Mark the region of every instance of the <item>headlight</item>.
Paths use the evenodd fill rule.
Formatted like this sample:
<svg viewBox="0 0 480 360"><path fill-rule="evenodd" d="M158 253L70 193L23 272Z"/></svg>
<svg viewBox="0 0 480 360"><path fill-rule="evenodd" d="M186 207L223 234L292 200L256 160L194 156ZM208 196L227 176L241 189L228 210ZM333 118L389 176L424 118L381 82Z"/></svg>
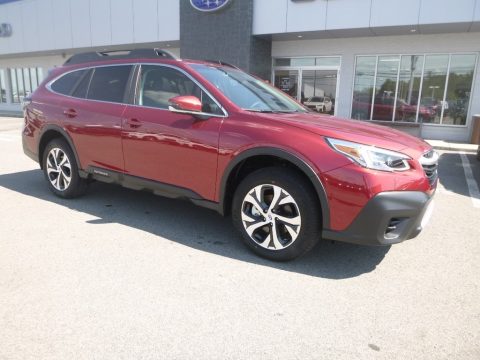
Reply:
<svg viewBox="0 0 480 360"><path fill-rule="evenodd" d="M409 157L401 153L378 148L372 146L341 140L329 138L325 138L333 149L347 157L362 166L367 168L384 171L405 171L411 168L408 162Z"/></svg>

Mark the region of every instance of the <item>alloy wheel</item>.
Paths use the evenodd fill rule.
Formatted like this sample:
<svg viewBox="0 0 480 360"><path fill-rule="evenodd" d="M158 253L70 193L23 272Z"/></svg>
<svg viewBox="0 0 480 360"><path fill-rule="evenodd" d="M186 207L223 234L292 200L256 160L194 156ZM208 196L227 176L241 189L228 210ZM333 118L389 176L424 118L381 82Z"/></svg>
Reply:
<svg viewBox="0 0 480 360"><path fill-rule="evenodd" d="M71 182L72 178L72 173L70 160L66 154L62 149L58 148L54 148L50 150L47 156L47 162L46 160L48 178L50 182L54 188L60 191L65 191L69 186Z"/></svg>
<svg viewBox="0 0 480 360"><path fill-rule="evenodd" d="M248 192L244 198L242 205L241 213L242 223L245 230L252 240L260 246L269 250L282 250L293 244L298 237L301 227L301 217L298 205L294 199L287 191L280 187L272 184L262 184L255 187Z"/></svg>

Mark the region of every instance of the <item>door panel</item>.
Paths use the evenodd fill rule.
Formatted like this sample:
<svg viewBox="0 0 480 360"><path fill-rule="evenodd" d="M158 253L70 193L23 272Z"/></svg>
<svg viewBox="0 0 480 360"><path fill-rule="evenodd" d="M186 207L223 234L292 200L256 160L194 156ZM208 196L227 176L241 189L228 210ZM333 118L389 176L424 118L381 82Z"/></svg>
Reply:
<svg viewBox="0 0 480 360"><path fill-rule="evenodd" d="M99 104L98 102L81 99L71 98L65 98L62 102L64 112L76 112L75 116L64 114L66 127L72 138L78 154L82 169L87 169L88 166L95 166L122 172L124 168L122 152L121 135L121 118L126 105L122 104L105 103Z"/></svg>
<svg viewBox="0 0 480 360"><path fill-rule="evenodd" d="M192 190L203 198L213 200L215 193L219 131L223 118L217 117L201 120L192 115L174 113L168 110L168 99L180 95L192 95L202 98L205 112L216 112L215 105L207 95L184 74L175 69L152 65L142 65L140 76L137 105L128 105L123 117L122 130L122 138L126 173L136 176Z"/></svg>
<svg viewBox="0 0 480 360"><path fill-rule="evenodd" d="M90 165L118 171L124 171L121 137L121 118L126 107L124 103L125 91L133 66L129 65L121 65L119 66L111 66L97 67L85 74L69 92L72 96L63 98L62 102L63 112L67 129L71 135L79 157L82 169L87 169Z"/></svg>
<svg viewBox="0 0 480 360"><path fill-rule="evenodd" d="M123 130L122 134L126 173L148 179L189 189L199 194L205 199L213 199L215 189L217 158L218 134L221 122L221 118L211 118L207 120L199 120L190 115L173 113L167 110L128 106L124 114Z"/></svg>

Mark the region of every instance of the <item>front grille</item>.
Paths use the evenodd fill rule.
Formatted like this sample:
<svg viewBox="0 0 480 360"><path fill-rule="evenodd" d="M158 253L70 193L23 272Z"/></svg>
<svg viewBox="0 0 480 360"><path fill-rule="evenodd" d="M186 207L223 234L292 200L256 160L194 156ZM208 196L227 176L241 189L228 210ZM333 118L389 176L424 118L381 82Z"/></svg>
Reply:
<svg viewBox="0 0 480 360"><path fill-rule="evenodd" d="M434 184L438 177L438 154L433 150L431 150L423 155L420 159L420 163L422 166L426 176L428 178L430 185Z"/></svg>

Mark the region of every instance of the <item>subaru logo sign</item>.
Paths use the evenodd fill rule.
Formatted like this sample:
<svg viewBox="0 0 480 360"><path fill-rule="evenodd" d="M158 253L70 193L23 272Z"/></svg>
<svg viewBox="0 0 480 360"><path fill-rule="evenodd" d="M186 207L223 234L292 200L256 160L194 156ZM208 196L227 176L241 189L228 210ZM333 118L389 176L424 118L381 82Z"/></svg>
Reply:
<svg viewBox="0 0 480 360"><path fill-rule="evenodd" d="M196 9L200 11L207 12L211 12L219 10L227 5L231 0L190 0L191 5Z"/></svg>
<svg viewBox="0 0 480 360"><path fill-rule="evenodd" d="M0 26L0 37L10 37L12 34L12 27L10 24L6 23L1 23Z"/></svg>

